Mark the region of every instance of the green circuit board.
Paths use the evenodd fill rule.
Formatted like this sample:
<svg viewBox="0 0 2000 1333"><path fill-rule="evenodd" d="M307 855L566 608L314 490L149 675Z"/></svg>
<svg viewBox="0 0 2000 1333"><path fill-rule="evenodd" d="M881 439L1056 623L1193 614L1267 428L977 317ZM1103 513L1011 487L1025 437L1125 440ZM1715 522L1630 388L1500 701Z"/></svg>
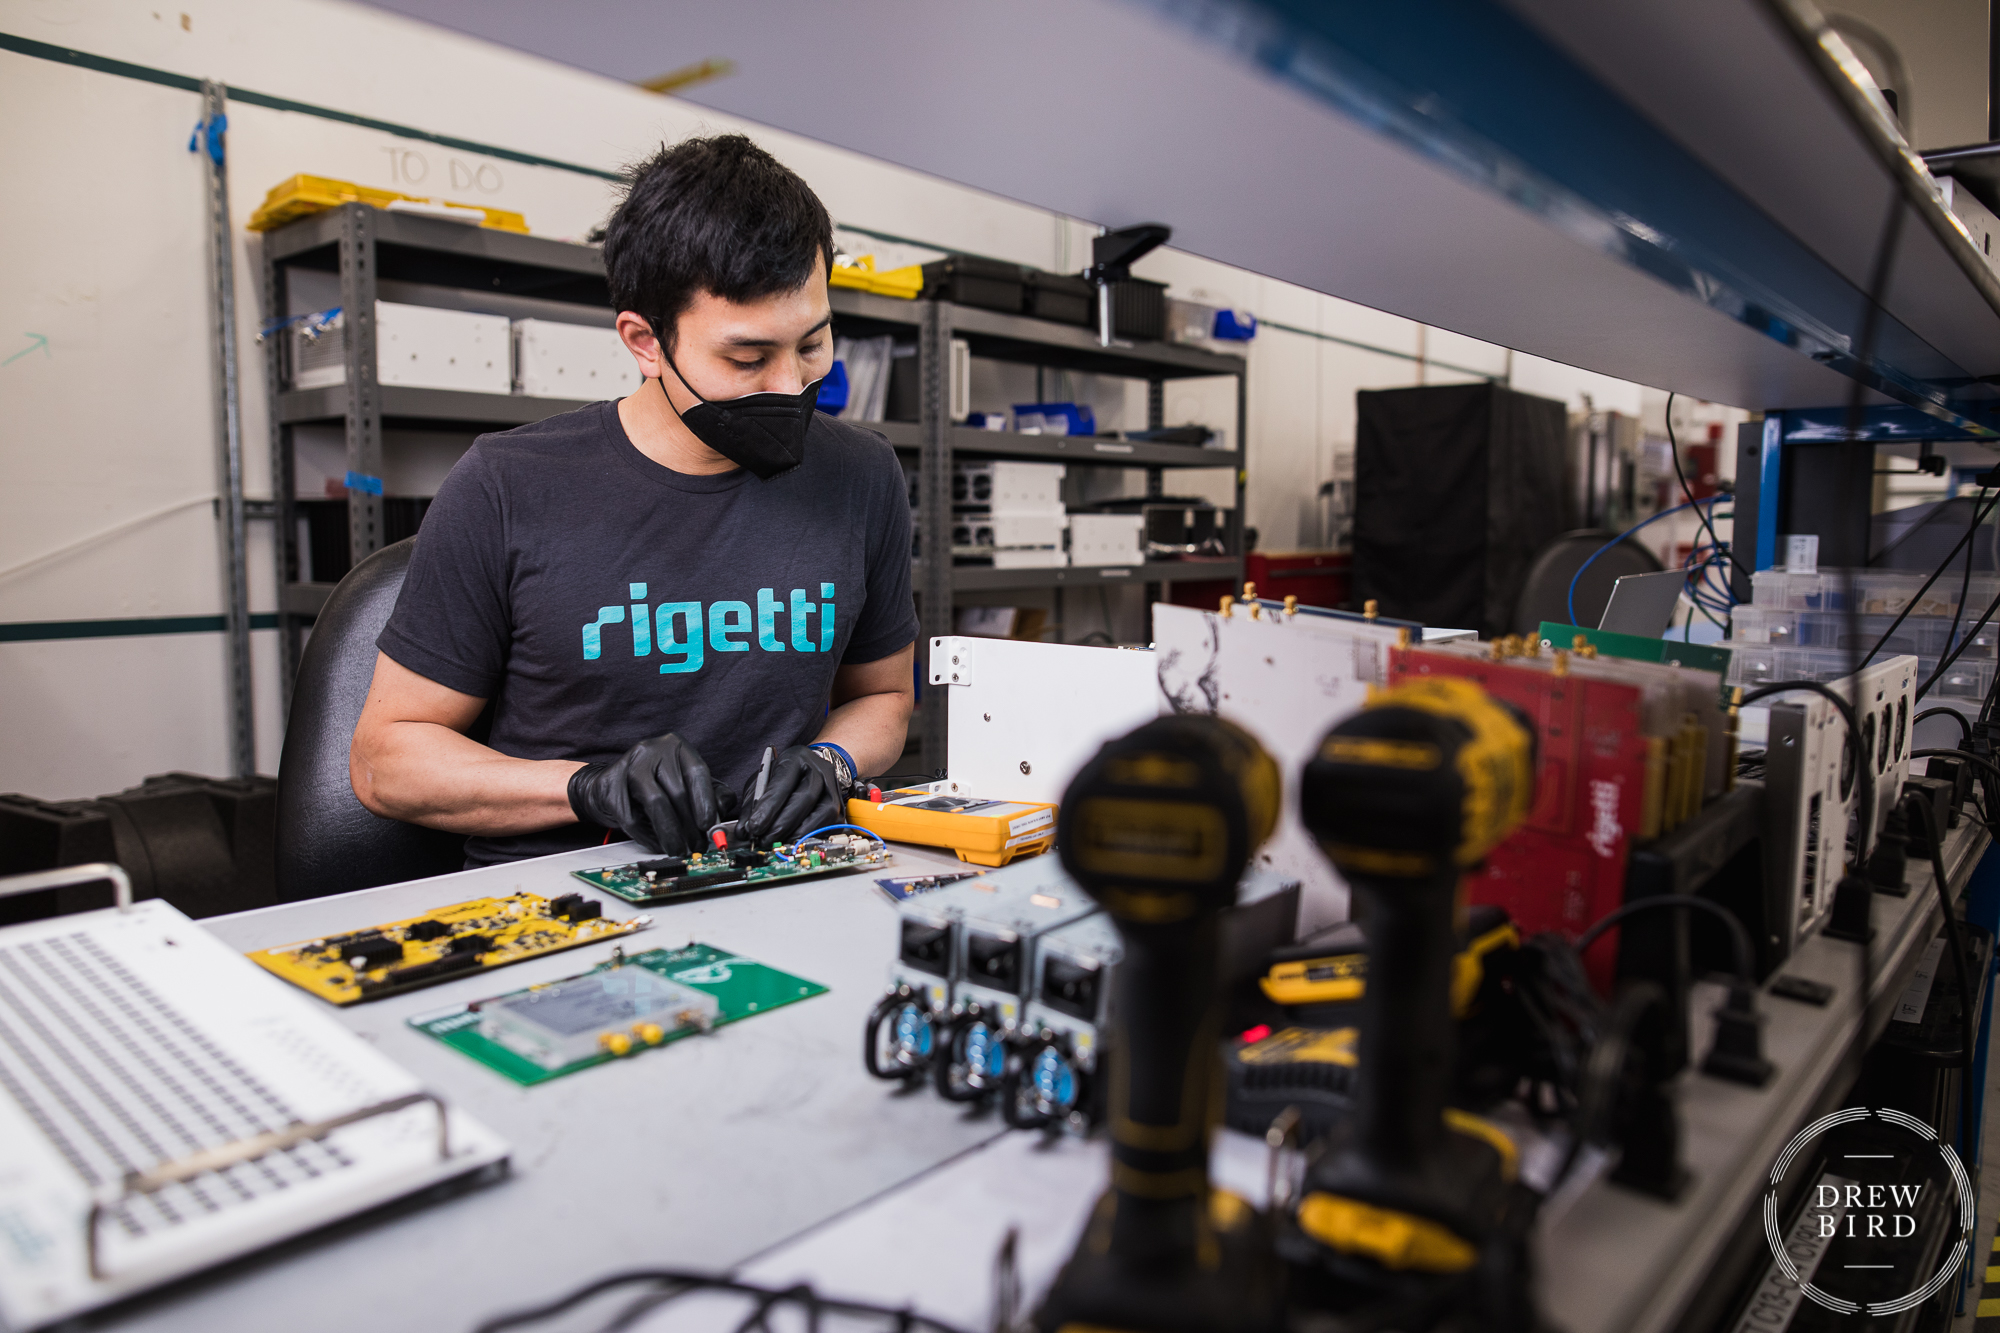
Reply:
<svg viewBox="0 0 2000 1333"><path fill-rule="evenodd" d="M720 1007L710 1027L721 1026L828 992L828 987L700 942L679 949L657 949L615 959L585 973L408 1019L410 1026L471 1057L521 1086L532 1086L588 1068L633 1057L652 1046L642 1041L629 1041L621 1053L605 1050L550 1069L483 1033L482 1008L539 990L605 974L618 967L646 969L669 981L712 996ZM697 1028L666 1032L652 1045L667 1045L698 1032Z"/></svg>
<svg viewBox="0 0 2000 1333"><path fill-rule="evenodd" d="M1731 650L1720 646L1688 643L1674 638L1653 638L1544 621L1540 626L1539 636L1545 649L1569 649L1578 637L1601 655L1712 671L1727 675L1731 660Z"/></svg>
<svg viewBox="0 0 2000 1333"><path fill-rule="evenodd" d="M634 904L652 905L715 892L764 887L799 879L869 869L889 864L894 856L882 845L861 836L815 838L799 844L752 852L705 852L682 857L666 857L572 872L576 879Z"/></svg>

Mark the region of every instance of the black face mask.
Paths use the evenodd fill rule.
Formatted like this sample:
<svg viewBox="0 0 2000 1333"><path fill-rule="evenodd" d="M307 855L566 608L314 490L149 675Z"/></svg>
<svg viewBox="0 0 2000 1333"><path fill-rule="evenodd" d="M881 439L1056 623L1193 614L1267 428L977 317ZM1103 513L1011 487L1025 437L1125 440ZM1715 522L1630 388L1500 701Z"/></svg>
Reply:
<svg viewBox="0 0 2000 1333"><path fill-rule="evenodd" d="M806 435L814 413L821 381L815 380L796 394L756 393L721 401L704 400L690 387L660 342L663 357L683 385L700 401L684 413L674 409L681 422L701 443L765 481L795 469L803 462Z"/></svg>

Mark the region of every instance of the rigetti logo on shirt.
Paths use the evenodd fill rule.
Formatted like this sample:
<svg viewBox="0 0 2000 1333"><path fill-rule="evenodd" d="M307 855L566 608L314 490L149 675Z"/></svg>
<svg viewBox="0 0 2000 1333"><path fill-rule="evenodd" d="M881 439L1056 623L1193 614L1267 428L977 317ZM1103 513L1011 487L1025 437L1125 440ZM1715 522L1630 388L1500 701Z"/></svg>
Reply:
<svg viewBox="0 0 2000 1333"><path fill-rule="evenodd" d="M806 589L792 589L782 601L773 588L758 588L754 613L750 602L738 600L648 602L648 583L629 583L629 604L600 606L595 620L581 626L582 656L589 662L603 657L605 627L627 624L628 608L632 657L645 658L657 652L664 660L657 668L662 675L700 671L708 652L749 652L753 644L763 652L831 652L836 630L835 584L820 583L818 600L811 600Z"/></svg>

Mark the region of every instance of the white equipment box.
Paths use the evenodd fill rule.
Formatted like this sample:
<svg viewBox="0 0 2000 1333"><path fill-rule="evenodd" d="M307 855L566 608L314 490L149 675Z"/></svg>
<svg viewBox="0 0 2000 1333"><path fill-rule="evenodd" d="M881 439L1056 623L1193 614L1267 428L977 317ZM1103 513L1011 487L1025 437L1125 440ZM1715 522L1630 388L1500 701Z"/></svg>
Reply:
<svg viewBox="0 0 2000 1333"><path fill-rule="evenodd" d="M252 964L163 901L147 902L0 929L0 1224L10 1243L0 1244L0 1328L37 1329L503 1160L507 1146L479 1124L444 1104L306 996Z"/></svg>
<svg viewBox="0 0 2000 1333"><path fill-rule="evenodd" d="M1846 824L1839 792L1845 725L1837 709L1820 695L1803 691L1770 698L1766 726L1766 839L1764 851L1765 918L1771 938L1768 942L1779 961L1789 957L1815 929L1831 907L1834 889L1842 874Z"/></svg>
<svg viewBox="0 0 2000 1333"><path fill-rule="evenodd" d="M509 319L500 316L380 301L376 305L377 381L384 386L443 389L509 395L512 385ZM345 384L345 343L348 328L344 315L335 318L314 341L299 335L295 341L294 386L302 390Z"/></svg>
<svg viewBox="0 0 2000 1333"><path fill-rule="evenodd" d="M955 464L952 504L984 506L997 513L1062 513L1064 509L1060 486L1066 471L1065 465L1028 462L997 461Z"/></svg>
<svg viewBox="0 0 2000 1333"><path fill-rule="evenodd" d="M1874 778L1873 825L1868 840L1872 847L1892 805L1899 797L1909 775L1912 721L1917 710L1915 691L1921 680L1919 659L1903 654L1873 663L1859 674L1862 689L1857 704L1861 751ZM1858 799L1849 798L1850 822L1860 819ZM1844 697L1849 697L1843 680L1832 687Z"/></svg>
<svg viewBox="0 0 2000 1333"><path fill-rule="evenodd" d="M1909 773L1918 659L1906 654L1874 663L1860 673L1858 696L1849 677L1827 682L1828 689L1857 706L1859 773L1849 771L1845 763L1846 724L1838 708L1817 692L1789 691L1770 697L1765 721L1767 826L1772 831L1765 844L1765 917L1774 935L1768 943L1780 959L1790 956L1827 915L1860 814L1860 780L1874 783L1872 845Z"/></svg>
<svg viewBox="0 0 2000 1333"><path fill-rule="evenodd" d="M1061 548L1070 518L1062 513L1025 513L1002 512L990 514L960 514L954 520L954 546L1005 548Z"/></svg>
<svg viewBox="0 0 2000 1333"><path fill-rule="evenodd" d="M512 321L513 391L526 396L598 401L636 392L643 381L631 354L613 329L536 319L519 319Z"/></svg>
<svg viewBox="0 0 2000 1333"><path fill-rule="evenodd" d="M1301 936L1348 917L1348 889L1301 823L1298 793L1304 764L1332 725L1363 706L1369 686L1387 682L1387 654L1407 627L1400 624L1309 610L1288 616L1275 602L1235 606L1231 614L1163 604L1153 606L1160 712L1216 714L1247 729L1275 759L1284 777L1284 803L1276 830L1260 850L1254 863L1301 883L1299 932Z"/></svg>
<svg viewBox="0 0 2000 1333"><path fill-rule="evenodd" d="M947 791L1013 801L1059 803L1073 777L1106 741L1123 735L1161 713L1154 676L1156 655L1149 651L952 636L930 640L929 686L947 690Z"/></svg>
<svg viewBox="0 0 2000 1333"><path fill-rule="evenodd" d="M1959 223L1965 227L1973 244L1996 274L2000 276L2000 220L1954 178L1948 175L1938 177L1936 183L1947 207Z"/></svg>
<svg viewBox="0 0 2000 1333"><path fill-rule="evenodd" d="M1060 547L1033 547L1027 548L995 549L993 553L993 569L1010 569L1064 567L1069 564L1069 553Z"/></svg>
<svg viewBox="0 0 2000 1333"><path fill-rule="evenodd" d="M1070 518L1070 564L1077 566L1139 565L1145 563L1145 517L1137 514L1072 514Z"/></svg>

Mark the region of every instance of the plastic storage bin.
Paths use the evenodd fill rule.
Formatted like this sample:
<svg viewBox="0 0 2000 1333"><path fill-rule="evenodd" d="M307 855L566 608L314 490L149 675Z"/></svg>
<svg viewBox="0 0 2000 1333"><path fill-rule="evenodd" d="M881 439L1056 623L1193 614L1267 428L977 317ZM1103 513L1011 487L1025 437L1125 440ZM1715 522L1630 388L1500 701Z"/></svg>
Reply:
<svg viewBox="0 0 2000 1333"><path fill-rule="evenodd" d="M1167 337L1167 311L1166 284L1134 277L1111 284L1114 334L1120 337L1158 341Z"/></svg>
<svg viewBox="0 0 2000 1333"><path fill-rule="evenodd" d="M1726 684L1750 689L1771 682L1791 680L1832 681L1847 675L1854 654L1844 649L1781 646L1727 639L1716 646L1732 651ZM1983 699L1992 685L1996 668L1995 660L1961 657L1931 688L1926 698ZM1919 678L1928 679L1937 663L1919 658ZM1876 663L1893 654L1886 651L1875 658Z"/></svg>
<svg viewBox="0 0 2000 1333"><path fill-rule="evenodd" d="M1752 573L1753 603L1756 607L1819 611L1845 611L1846 572L1838 569L1825 569L1812 573L1796 573L1769 568ZM1923 587L1928 575L1920 571L1853 570L1852 583L1858 609L1864 614L1895 615L1904 610ZM1962 574L1949 570L1930 585L1910 615L1950 618L1955 613ZM1975 572L1966 589L1966 622L1974 621L2000 591L2000 575Z"/></svg>
<svg viewBox="0 0 2000 1333"><path fill-rule="evenodd" d="M1024 309L1024 273L1023 266L962 255L952 256L923 265L923 296L940 298L964 305L1016 314Z"/></svg>
<svg viewBox="0 0 2000 1333"><path fill-rule="evenodd" d="M1091 326L1096 322L1096 287L1080 277L1029 269L1024 272L1025 299L1024 312L1032 317L1073 325Z"/></svg>
<svg viewBox="0 0 2000 1333"><path fill-rule="evenodd" d="M1912 615L1897 623L1894 615L1864 614L1853 618L1858 637L1850 637L1848 614L1838 611L1804 611L1753 606L1739 606L1733 612L1732 637L1743 642L1791 647L1817 647L1829 649L1871 648L1888 635L1880 650L1882 654L1909 653L1934 662L1944 656L1952 644L1953 621L1950 617ZM1990 621L1968 644L1963 657L1975 659L1993 659L2000 634ZM1958 636L1963 641L1974 617L1969 617L1958 626Z"/></svg>

